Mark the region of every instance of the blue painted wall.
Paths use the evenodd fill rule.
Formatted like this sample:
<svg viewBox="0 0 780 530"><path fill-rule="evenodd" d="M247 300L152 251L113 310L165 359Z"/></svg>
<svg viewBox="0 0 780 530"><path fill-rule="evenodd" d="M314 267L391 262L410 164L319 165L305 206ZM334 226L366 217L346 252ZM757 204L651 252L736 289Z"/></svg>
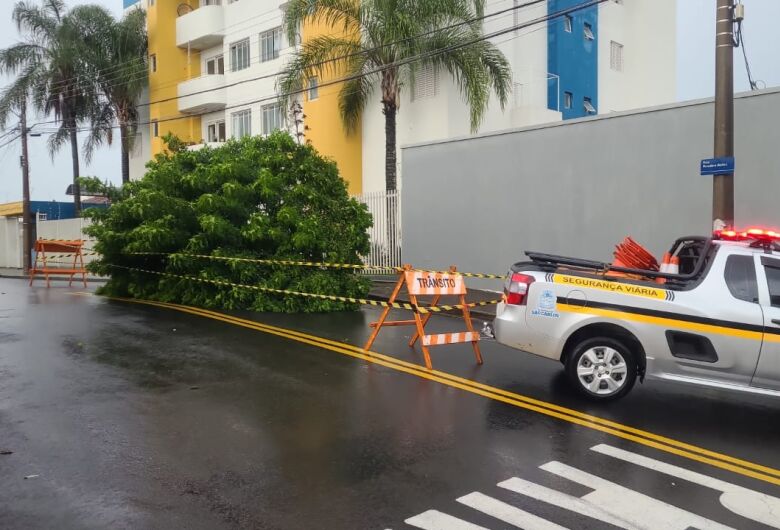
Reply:
<svg viewBox="0 0 780 530"><path fill-rule="evenodd" d="M555 110L559 101L563 119L579 118L589 115L585 110L583 102L585 97L589 97L595 109L598 110L598 14L597 5L571 13L572 21L572 32L566 32L563 16L548 22L548 72L559 76L560 82L550 81L548 88L548 108ZM553 14L582 3L582 0L548 0L548 14ZM584 27L586 23L590 24L595 38L591 41L585 38ZM565 109L565 92L572 93L572 107Z"/></svg>
<svg viewBox="0 0 780 530"><path fill-rule="evenodd" d="M135 4L139 3L140 0L123 0L123 7L126 8L127 8Z"/></svg>
<svg viewBox="0 0 780 530"><path fill-rule="evenodd" d="M45 201L30 201L31 212L34 218L37 213L42 213L46 214L48 220L58 220L75 218L75 207L73 202ZM101 208L107 207L101 204L87 204L82 205L83 209L96 207Z"/></svg>

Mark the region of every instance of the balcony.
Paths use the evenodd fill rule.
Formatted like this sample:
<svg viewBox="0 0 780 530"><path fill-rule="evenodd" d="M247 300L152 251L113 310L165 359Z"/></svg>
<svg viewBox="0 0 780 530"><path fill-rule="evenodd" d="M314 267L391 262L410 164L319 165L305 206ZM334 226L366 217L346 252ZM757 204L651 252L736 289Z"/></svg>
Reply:
<svg viewBox="0 0 780 530"><path fill-rule="evenodd" d="M226 99L225 80L224 75L207 75L188 80L178 85L178 108L180 113L201 113L217 111L225 108L226 104Z"/></svg>
<svg viewBox="0 0 780 530"><path fill-rule="evenodd" d="M196 50L203 50L220 44L224 36L224 14L222 5L205 5L189 12L181 14L176 21L176 42L178 47Z"/></svg>

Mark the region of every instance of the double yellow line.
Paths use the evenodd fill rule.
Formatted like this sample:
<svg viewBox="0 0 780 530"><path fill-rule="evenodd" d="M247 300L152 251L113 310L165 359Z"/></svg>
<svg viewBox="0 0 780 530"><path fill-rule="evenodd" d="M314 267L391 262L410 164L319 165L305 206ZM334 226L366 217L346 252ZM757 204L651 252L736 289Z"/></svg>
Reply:
<svg viewBox="0 0 780 530"><path fill-rule="evenodd" d="M602 418L505 390L436 370L428 370L421 366L350 345L296 331L265 324L209 310L174 304L131 299L114 298L123 301L161 307L212 319L282 337L356 358L474 394L608 434L672 454L776 485L780 485L780 470L758 464L713 451Z"/></svg>

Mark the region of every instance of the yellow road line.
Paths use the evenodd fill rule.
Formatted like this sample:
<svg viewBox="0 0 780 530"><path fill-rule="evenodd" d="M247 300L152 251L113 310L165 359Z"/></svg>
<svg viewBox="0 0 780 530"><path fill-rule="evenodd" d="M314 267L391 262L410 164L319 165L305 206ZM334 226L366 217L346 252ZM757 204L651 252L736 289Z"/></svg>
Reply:
<svg viewBox="0 0 780 530"><path fill-rule="evenodd" d="M485 397L536 412L628 440L669 453L780 486L780 470L743 460L601 418L532 398L434 370L427 370L421 366L373 352L368 352L353 346L291 330L285 329L208 310L175 304L131 299L117 298L117 300L166 308L208 318L290 339L350 356Z"/></svg>

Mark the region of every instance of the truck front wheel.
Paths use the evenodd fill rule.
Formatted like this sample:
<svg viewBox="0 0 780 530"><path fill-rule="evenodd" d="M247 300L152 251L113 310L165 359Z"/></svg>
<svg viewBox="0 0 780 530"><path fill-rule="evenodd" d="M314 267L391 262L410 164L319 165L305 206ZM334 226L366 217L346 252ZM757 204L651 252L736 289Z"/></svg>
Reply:
<svg viewBox="0 0 780 530"><path fill-rule="evenodd" d="M617 399L624 396L631 390L635 383L637 375L637 367L635 357L629 349L620 341L609 337L592 337L584 340L577 344L567 358L565 368L568 377L578 390L593 400L606 401Z"/></svg>

